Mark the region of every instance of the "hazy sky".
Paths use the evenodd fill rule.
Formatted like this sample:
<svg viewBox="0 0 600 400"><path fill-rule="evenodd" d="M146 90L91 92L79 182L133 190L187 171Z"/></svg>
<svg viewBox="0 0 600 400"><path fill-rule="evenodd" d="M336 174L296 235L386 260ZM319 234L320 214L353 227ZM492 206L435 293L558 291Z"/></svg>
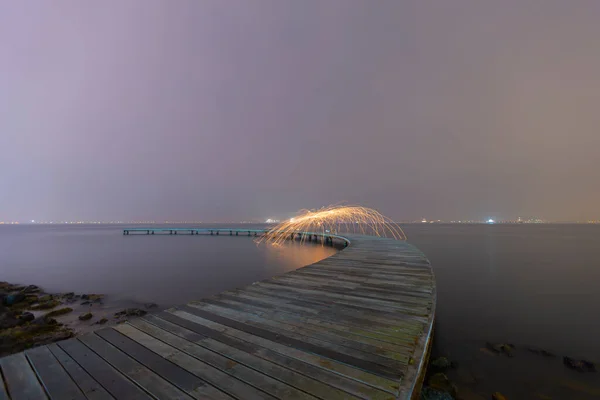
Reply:
<svg viewBox="0 0 600 400"><path fill-rule="evenodd" d="M194 0L0 1L0 220L149 219L233 220L287 216L301 208L313 208L343 201L374 207L394 219L439 218L445 219L528 216L562 219L600 218L600 0L409 1L321 0Z"/></svg>

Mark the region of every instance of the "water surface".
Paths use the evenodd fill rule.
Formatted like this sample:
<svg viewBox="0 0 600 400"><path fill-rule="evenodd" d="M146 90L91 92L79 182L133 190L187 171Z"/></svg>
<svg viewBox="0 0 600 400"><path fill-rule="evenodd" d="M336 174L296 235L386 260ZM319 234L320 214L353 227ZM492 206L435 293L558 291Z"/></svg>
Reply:
<svg viewBox="0 0 600 400"><path fill-rule="evenodd" d="M104 293L115 299L131 300L137 302L155 302L164 307L178 304L182 304L293 270L327 257L337 251L330 247L312 244L288 243L281 247L257 245L252 237L221 235L217 236L203 235L122 235L123 226L89 225L31 225L27 226L0 226L0 280L18 283L39 285L49 292ZM249 229L254 227L242 225Z"/></svg>

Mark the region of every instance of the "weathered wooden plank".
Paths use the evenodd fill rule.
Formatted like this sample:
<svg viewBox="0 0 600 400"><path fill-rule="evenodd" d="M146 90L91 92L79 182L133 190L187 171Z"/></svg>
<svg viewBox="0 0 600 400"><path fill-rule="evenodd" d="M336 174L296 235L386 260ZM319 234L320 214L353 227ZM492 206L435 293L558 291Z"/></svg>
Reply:
<svg viewBox="0 0 600 400"><path fill-rule="evenodd" d="M404 326L409 329L412 327L416 329L422 327L423 323L413 319L399 318L397 314L373 311L369 309L362 310L329 300L325 298L305 297L300 298L295 293L283 293L274 291L250 290L228 292L224 295L232 295L252 301L259 301L265 303L271 304L278 310L282 308L301 315L309 316L310 315L325 319L332 319L332 322L346 324L351 326L364 327L365 325L376 326L380 329L391 328L396 329L400 325Z"/></svg>
<svg viewBox="0 0 600 400"><path fill-rule="evenodd" d="M160 328L154 326L144 321L138 320L128 324L122 324L115 327L116 330L164 358L208 382L214 386L232 394L233 396L250 400L267 399L275 398L263 392L210 365L209 360L214 360L218 355L209 351L199 352L199 360L170 345L173 341L165 331L159 332ZM187 341L180 339L177 343L182 349L189 350L194 345ZM221 366L231 369L236 363L222 357L223 361ZM148 331L157 337L144 332ZM145 331L137 329L138 326Z"/></svg>
<svg viewBox="0 0 600 400"><path fill-rule="evenodd" d="M398 344L393 342L393 337L386 341L366 335L362 331L359 335L354 333L355 329L347 325L342 321L334 323L311 314L307 314L297 311L290 312L283 307L274 308L269 306L264 306L257 302L240 297L226 296L221 294L218 298L220 302L236 305L252 313L259 315L268 315L269 319L286 321L290 324L296 326L302 326L315 331L333 333L342 337L382 348L394 352L403 353L407 351L412 351L412 347L402 343ZM212 301L212 299L207 299L206 302Z"/></svg>
<svg viewBox="0 0 600 400"><path fill-rule="evenodd" d="M329 323L321 321L317 321L313 324L310 319L304 318L300 315L276 311L262 308L254 305L233 300L225 299L220 295L217 299L205 299L204 303L210 304L246 313L259 317L259 321L262 321L272 326L283 327L287 330L334 343L343 345L357 350L369 352L400 361L408 361L408 356L400 356L408 349L397 347L393 344L371 339L365 336L355 335L344 330L344 326L333 323Z"/></svg>
<svg viewBox="0 0 600 400"><path fill-rule="evenodd" d="M104 339L112 345L128 355L144 366L158 376L174 385L182 391L197 399L202 399L206 398L215 399L231 399L232 397L201 379L187 371L166 360L150 350L112 329L105 329L97 332L97 335ZM168 390L163 385L164 390Z"/></svg>
<svg viewBox="0 0 600 400"><path fill-rule="evenodd" d="M55 343L54 343L47 346L47 347L61 364L61 365L85 395L88 400L113 400L114 398L76 362Z"/></svg>
<svg viewBox="0 0 600 400"><path fill-rule="evenodd" d="M218 315L223 316L247 325L285 336L328 349L366 361L387 367L393 370L398 369L402 369L406 363L392 358L387 358L378 354L378 349L373 346L345 339L341 337L330 334L314 331L274 320L253 315L243 311L239 311L226 304L219 305L204 303L194 303L189 306Z"/></svg>
<svg viewBox="0 0 600 400"><path fill-rule="evenodd" d="M14 400L36 400L47 399L46 393L38 380L34 371L29 364L23 352L0 358L0 366L6 385L9 396Z"/></svg>
<svg viewBox="0 0 600 400"><path fill-rule="evenodd" d="M131 381L115 369L103 359L82 343L76 339L65 340L57 344L63 350L74 360L105 389L114 397L118 399L147 400L151 397Z"/></svg>
<svg viewBox="0 0 600 400"><path fill-rule="evenodd" d="M320 298L329 298L333 302L352 305L368 309L386 311L392 313L396 313L404 318L410 318L426 322L425 316L412 314L404 307L400 307L392 302L385 302L371 299L355 297L354 296L331 293L324 291L318 291L307 289L297 288L279 283L265 282L261 282L254 285L247 290L253 290L257 287L272 289L286 293L292 292L297 293L297 297Z"/></svg>
<svg viewBox="0 0 600 400"><path fill-rule="evenodd" d="M306 281L302 283L290 281L289 282L283 281L270 280L257 283L255 286L266 287L277 289L284 289L300 291L305 295L313 295L334 297L340 299L344 299L348 301L363 302L366 304L364 305L398 309L401 313L406 306L396 303L387 299L373 299L360 295L355 295L344 293L336 293L339 289L334 286L327 285L317 288L308 286ZM398 295L402 295L423 294L423 291L410 289L405 287L406 288L398 289ZM425 301L420 304L427 304Z"/></svg>
<svg viewBox="0 0 600 400"><path fill-rule="evenodd" d="M278 330L273 328L267 329L263 328L259 324L247 323L231 318L231 315L224 316L194 307L184 306L179 308L184 311L252 334L258 336L283 344L339 361L376 374L392 379L397 379L402 376L401 369L397 370L388 366L353 356L350 350L339 346L282 330Z"/></svg>
<svg viewBox="0 0 600 400"><path fill-rule="evenodd" d="M319 280L305 277L301 278L291 277L281 277L273 280L273 282L280 282L294 287L315 290L324 290L332 293L347 294L357 297L372 299L376 299L388 301L392 301L397 304L408 309L413 309L427 311L427 306L431 304L426 300L420 301L416 301L407 297L404 293L400 293L396 290L388 290L371 288L365 285L355 284L347 284L340 280L336 281L327 279L323 280Z"/></svg>
<svg viewBox="0 0 600 400"><path fill-rule="evenodd" d="M316 292L308 294L299 293L289 288L281 286L268 287L264 286L254 285L243 289L246 291L272 295L276 297L283 296L295 301L304 302L316 302L322 305L337 305L360 311L367 313L383 313L396 316L393 319L404 321L413 321L419 323L426 323L426 318L404 314L399 310L387 307L368 304L358 301L332 297L323 292Z"/></svg>
<svg viewBox="0 0 600 400"><path fill-rule="evenodd" d="M95 334L90 334L81 336L80 341L82 342L124 375L137 384L154 397L161 398L171 398L181 400L190 400L191 398L182 391L143 366L132 358Z"/></svg>
<svg viewBox="0 0 600 400"><path fill-rule="evenodd" d="M58 400L85 400L85 396L58 361L46 346L42 346L26 351L25 354L50 398Z"/></svg>
<svg viewBox="0 0 600 400"><path fill-rule="evenodd" d="M299 374L290 369L281 366L264 357L257 357L259 353L256 346L225 336L204 327L193 327L194 330L209 334L210 336L195 343L208 347L238 362L248 366L264 374L281 381L293 387L309 394L312 400L316 397L324 399L351 399L355 397L350 394L326 385L319 381ZM189 325L174 316L162 315L170 320L185 325L187 328ZM237 351L236 349L242 350L242 352Z"/></svg>
<svg viewBox="0 0 600 400"><path fill-rule="evenodd" d="M389 395L398 387L397 383L330 360L261 338L202 318L198 316L175 310L172 315L168 313L161 314L161 318L154 316L144 317L158 326L201 345L207 345L208 341L202 338L206 335L230 346L302 374L361 397L367 394L374 399L389 399ZM271 372L275 378L300 387L307 387L303 383L301 376L291 375L284 370L276 369ZM271 366L253 362L255 360L245 360L247 365L258 370L265 371L271 370ZM221 348L224 354L239 360L235 354ZM319 386L310 381L308 386L319 391ZM345 394L343 398L349 398Z"/></svg>
<svg viewBox="0 0 600 400"><path fill-rule="evenodd" d="M299 297L293 293L285 293L280 291L266 290L256 290L247 288L243 291L239 291L240 295L251 296L262 299L267 299L276 303L280 307L293 307L292 310L296 311L296 307L302 307L304 312L314 314L326 319L331 318L335 322L345 319L349 321L353 321L357 326L362 326L374 324L382 328L387 327L395 331L399 326L417 328L423 326L423 323L412 319L407 319L397 315L399 313L390 313L348 305L326 299L321 299L313 297Z"/></svg>
<svg viewBox="0 0 600 400"><path fill-rule="evenodd" d="M430 284L406 280L401 282L382 281L383 284L376 284L372 283L371 275L359 277L345 274L320 274L316 271L312 272L297 272L287 274L288 279L301 279L314 285L319 284L325 284L329 286L336 286L342 288L360 288L364 290L371 290L396 296L399 296L402 301L419 304L424 303L431 303L431 298L424 296L415 296L406 294L416 285L425 286L430 288ZM286 276L277 278L280 280L286 277Z"/></svg>

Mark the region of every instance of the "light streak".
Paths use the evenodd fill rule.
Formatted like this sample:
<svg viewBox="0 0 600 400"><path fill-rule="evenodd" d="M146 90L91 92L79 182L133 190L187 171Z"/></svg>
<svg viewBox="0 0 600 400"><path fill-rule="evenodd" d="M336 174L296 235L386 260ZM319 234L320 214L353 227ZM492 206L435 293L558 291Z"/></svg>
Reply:
<svg viewBox="0 0 600 400"><path fill-rule="evenodd" d="M358 206L338 206L325 207L315 210L301 210L298 215L273 227L263 236L256 239L257 243L265 242L269 244L280 245L286 240L290 239L292 235L302 232L307 232L321 235L350 233L394 238L398 240L406 240L406 236L402 230L397 224L374 209ZM302 235L300 241L306 240L306 235Z"/></svg>

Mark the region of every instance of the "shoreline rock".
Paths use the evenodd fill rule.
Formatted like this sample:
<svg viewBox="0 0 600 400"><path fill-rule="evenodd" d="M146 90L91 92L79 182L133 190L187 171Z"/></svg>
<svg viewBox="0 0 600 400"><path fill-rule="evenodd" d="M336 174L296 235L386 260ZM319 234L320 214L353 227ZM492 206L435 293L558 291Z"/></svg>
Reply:
<svg viewBox="0 0 600 400"><path fill-rule="evenodd" d="M79 333L84 333L98 329L105 325L117 324L117 321L110 321L108 316L115 312L115 305L106 306L103 302L105 296L101 294L76 294L72 292L54 294L45 292L39 287L35 285L19 285L0 281L0 357L28 349L37 346L48 344L75 336ZM127 317L135 317L147 314L144 310L137 308L124 308L123 315ZM154 303L147 303L146 308L153 308ZM83 306L77 303L81 301L86 302ZM98 320L93 322L95 316Z"/></svg>

